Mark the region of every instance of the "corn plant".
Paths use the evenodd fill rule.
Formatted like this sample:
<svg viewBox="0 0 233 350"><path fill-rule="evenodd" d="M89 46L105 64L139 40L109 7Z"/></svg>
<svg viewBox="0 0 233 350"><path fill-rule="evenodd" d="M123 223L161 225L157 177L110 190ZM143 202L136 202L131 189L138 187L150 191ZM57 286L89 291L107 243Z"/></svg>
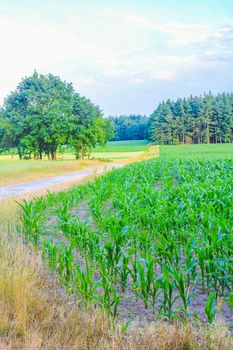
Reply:
<svg viewBox="0 0 233 350"><path fill-rule="evenodd" d="M215 319L217 312L217 307L216 303L217 295L215 291L214 293L210 294L207 298L206 302L205 309L204 308L208 321L209 324L212 324Z"/></svg>
<svg viewBox="0 0 233 350"><path fill-rule="evenodd" d="M150 293L152 309L153 314L155 314L155 307L157 300L158 297L160 293L160 287L159 278L157 277L158 278L153 278L153 279L150 286Z"/></svg>
<svg viewBox="0 0 233 350"><path fill-rule="evenodd" d="M98 297L98 299L103 307L107 312L107 313L111 315L115 318L117 314L117 310L121 297L117 293L116 288L114 287L112 282L108 276L108 274L106 264L104 260L102 260L100 268L101 284L103 291Z"/></svg>
<svg viewBox="0 0 233 350"><path fill-rule="evenodd" d="M120 277L120 281L122 290L122 292L125 292L126 291L128 276L130 275L129 258L123 251L122 254L121 264L118 268L118 273Z"/></svg>
<svg viewBox="0 0 233 350"><path fill-rule="evenodd" d="M52 240L44 240L42 244L42 257L43 257L45 261L47 261L50 268L53 272L54 272L57 266L58 254L58 248L56 243Z"/></svg>
<svg viewBox="0 0 233 350"><path fill-rule="evenodd" d="M72 243L68 248L64 243L63 243L59 245L58 252L58 268L61 279L65 284L67 288L70 288L70 286L73 274L74 264L74 258L73 251L74 247Z"/></svg>
<svg viewBox="0 0 233 350"><path fill-rule="evenodd" d="M87 306L88 305L96 302L97 300L96 294L99 286L99 282L95 280L95 276L96 270L86 258L85 263L85 270L84 270L79 266L75 266L74 269L74 285L75 289L77 292L81 297L83 305Z"/></svg>
<svg viewBox="0 0 233 350"><path fill-rule="evenodd" d="M193 287L187 285L188 279L188 273L183 273L182 271L178 271L173 268L168 268L167 266L167 268L173 277L174 278L175 286L179 293L179 297L181 298L183 304L180 308L182 312L183 310L185 320L188 321L190 317L192 314L189 309L191 300L191 298L193 295L194 289L196 282L195 280L194 282L194 286L191 286Z"/></svg>
<svg viewBox="0 0 233 350"><path fill-rule="evenodd" d="M27 202L24 198L21 203L17 202L20 207L21 207L22 211L21 219L23 224L24 229L24 233L27 239L32 242L35 246L37 249L39 244L41 235L42 233L40 227L41 212L39 211L37 207L33 201L29 202Z"/></svg>
<svg viewBox="0 0 233 350"><path fill-rule="evenodd" d="M154 267L155 261L153 258L149 257L148 256L148 260L144 259L138 260L137 263L138 277L139 275L138 281L138 285L140 292L141 293L145 309L146 308L148 308L149 298L150 297L151 285L154 278Z"/></svg>
<svg viewBox="0 0 233 350"><path fill-rule="evenodd" d="M175 282L172 278L170 271L165 265L163 268L163 273L160 277L158 281L159 284L161 289L162 297L163 297L161 301L160 302L160 306L159 311L162 316L169 321L173 321L178 315L176 311L175 309L174 311L174 305L176 301L178 298L178 296L174 297L175 286Z"/></svg>

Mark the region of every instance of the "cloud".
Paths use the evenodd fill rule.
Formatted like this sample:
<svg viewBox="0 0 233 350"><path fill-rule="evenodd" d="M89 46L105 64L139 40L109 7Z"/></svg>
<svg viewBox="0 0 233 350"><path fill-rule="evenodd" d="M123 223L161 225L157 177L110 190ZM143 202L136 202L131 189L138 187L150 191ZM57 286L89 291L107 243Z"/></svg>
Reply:
<svg viewBox="0 0 233 350"><path fill-rule="evenodd" d="M107 7L95 6L89 11L71 11L65 8L62 19L57 20L56 14L50 15L29 10L5 7L0 18L0 38L1 46L0 65L1 99L12 90L23 76L31 74L35 68L42 73L50 72L59 75L64 79L73 82L78 91L99 103L100 93L103 106L108 104L109 95L116 96L122 88L122 98L127 98L130 89L140 91L142 96L153 86L168 86L172 84L184 85L193 80L196 84L203 77L213 75L218 71L226 69L232 62L233 51L232 47L233 33L233 23L218 26L214 23L197 23L189 18L189 22L179 21L169 21L155 13L144 12L143 16L135 11L111 6Z"/></svg>

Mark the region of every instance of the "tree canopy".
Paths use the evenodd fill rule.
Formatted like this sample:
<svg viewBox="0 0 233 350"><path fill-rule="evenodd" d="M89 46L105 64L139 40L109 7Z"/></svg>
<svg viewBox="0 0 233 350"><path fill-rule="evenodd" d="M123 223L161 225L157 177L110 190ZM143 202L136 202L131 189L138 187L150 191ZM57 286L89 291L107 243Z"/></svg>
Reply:
<svg viewBox="0 0 233 350"><path fill-rule="evenodd" d="M195 97L191 96L186 99L178 99L175 101L168 100L159 104L159 105L150 117L149 124L149 138L158 144L169 144L210 143L222 143L233 142L233 93L223 93L215 96L210 93L203 96Z"/></svg>
<svg viewBox="0 0 233 350"><path fill-rule="evenodd" d="M144 115L135 115L131 114L133 115L123 115L112 117L111 116L107 119L111 120L114 125L115 131L115 135L113 138L114 141L129 140L140 140L147 139L148 137L148 119L149 118Z"/></svg>
<svg viewBox="0 0 233 350"><path fill-rule="evenodd" d="M83 158L86 154L90 155L92 147L99 143L103 144L107 141L109 133L107 131L109 123L104 120L102 112L99 107L95 105L89 100L75 92L72 85L51 74L47 75L42 75L35 72L32 76L24 78L19 84L14 92L10 93L5 100L0 112L0 141L2 149L16 148L20 158L27 156L41 159L43 154L47 154L50 159L56 159L57 151L58 147L66 144L72 146L75 151L76 158Z"/></svg>

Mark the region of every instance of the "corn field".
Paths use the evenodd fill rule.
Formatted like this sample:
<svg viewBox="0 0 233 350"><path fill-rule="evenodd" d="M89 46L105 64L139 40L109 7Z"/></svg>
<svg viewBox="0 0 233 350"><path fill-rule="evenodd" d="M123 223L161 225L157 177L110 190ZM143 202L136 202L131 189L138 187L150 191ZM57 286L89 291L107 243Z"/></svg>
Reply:
<svg viewBox="0 0 233 350"><path fill-rule="evenodd" d="M221 312L227 324L232 325L233 295L233 252L232 209L233 197L232 184L233 164L232 160L169 160L155 159L129 165L121 169L114 170L86 184L77 186L66 192L49 193L44 197L35 197L32 201L20 203L24 237L26 241L32 242L36 249L40 251L45 262L64 286L69 296L85 307L92 305L104 309L109 315L129 320L136 316L152 319L164 319L171 322L177 319L185 322L199 320L211 323L215 320L217 314Z"/></svg>

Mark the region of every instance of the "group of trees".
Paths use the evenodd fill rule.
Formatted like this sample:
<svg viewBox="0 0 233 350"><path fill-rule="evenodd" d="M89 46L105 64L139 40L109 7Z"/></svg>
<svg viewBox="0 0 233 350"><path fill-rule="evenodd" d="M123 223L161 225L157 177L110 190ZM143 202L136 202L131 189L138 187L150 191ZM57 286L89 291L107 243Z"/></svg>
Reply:
<svg viewBox="0 0 233 350"><path fill-rule="evenodd" d="M197 97L190 97L186 99L178 99L175 101L168 100L165 102L160 103L156 110L152 114L149 121L149 138L157 144L169 144L208 143L226 143L233 142L233 93L228 94L224 93L214 96L210 93Z"/></svg>
<svg viewBox="0 0 233 350"><path fill-rule="evenodd" d="M40 159L46 154L49 159L56 160L58 148L64 145L71 147L74 151L77 159L87 156L90 158L92 148L99 144L105 144L107 140L132 140L149 139L158 144L218 143L233 142L233 93L223 93L215 96L210 93L203 96L195 97L191 96L186 99L168 100L159 104L157 108L149 118L142 115L122 115L105 119L101 110L89 100L74 91L72 84L68 83L53 75L40 75L35 71L33 75L25 78L20 82L15 91L9 94L0 110L0 150L16 149L20 158L26 157Z"/></svg>
<svg viewBox="0 0 233 350"><path fill-rule="evenodd" d="M114 141L129 140L139 140L148 139L148 122L149 118L144 115L132 115L134 114L126 116L127 115L122 115L114 117L110 117L107 119L113 122L115 130L115 135L113 139Z"/></svg>
<svg viewBox="0 0 233 350"><path fill-rule="evenodd" d="M71 146L75 152L76 158L84 158L87 154L89 158L93 147L98 144L103 144L110 138L114 136L114 128L112 122L103 118L103 114L99 107L95 105L89 100L74 91L72 84L62 81L59 77L52 75L41 75L34 71L33 76L25 78L20 82L15 91L11 93L5 100L0 112L0 148L4 150L12 148L16 149L20 158L27 157L32 157L42 159L43 154L47 154L49 159L55 160L57 156L57 151L60 146L65 145Z"/></svg>

